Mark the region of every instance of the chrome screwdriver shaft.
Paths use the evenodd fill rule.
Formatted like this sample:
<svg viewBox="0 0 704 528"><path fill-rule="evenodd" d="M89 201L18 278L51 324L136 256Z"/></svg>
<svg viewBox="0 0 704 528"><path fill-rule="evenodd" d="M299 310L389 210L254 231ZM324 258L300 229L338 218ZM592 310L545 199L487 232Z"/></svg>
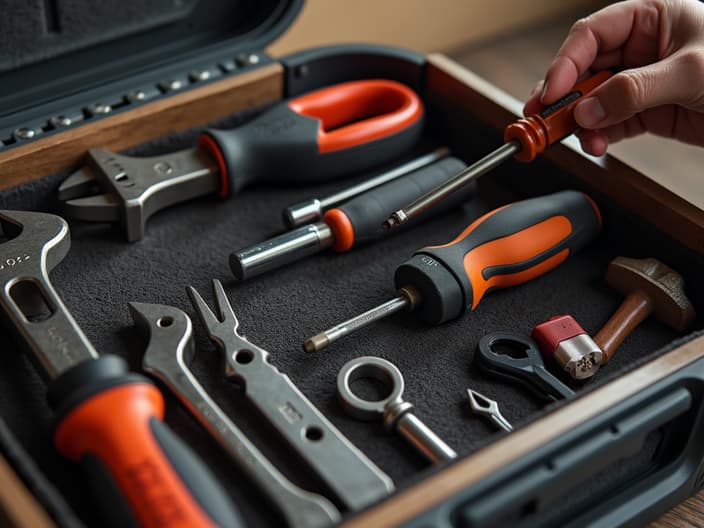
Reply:
<svg viewBox="0 0 704 528"><path fill-rule="evenodd" d="M369 179L321 199L313 198L287 207L283 212L284 223L290 228L317 221L323 217L323 212L332 207L343 203L350 199L367 191L441 160L449 155L449 149L445 147L440 147L429 153L402 164Z"/></svg>
<svg viewBox="0 0 704 528"><path fill-rule="evenodd" d="M413 288L404 288L398 291L398 296L372 309L344 322L311 337L304 342L303 347L306 352L310 353L319 351L325 348L330 344L349 334L378 320L403 310L412 310L418 300L418 295Z"/></svg>
<svg viewBox="0 0 704 528"><path fill-rule="evenodd" d="M394 212L383 224L385 228L394 228L404 224L466 185L470 183L511 157L521 149L519 141L510 141L465 169L451 179L422 196L404 208Z"/></svg>

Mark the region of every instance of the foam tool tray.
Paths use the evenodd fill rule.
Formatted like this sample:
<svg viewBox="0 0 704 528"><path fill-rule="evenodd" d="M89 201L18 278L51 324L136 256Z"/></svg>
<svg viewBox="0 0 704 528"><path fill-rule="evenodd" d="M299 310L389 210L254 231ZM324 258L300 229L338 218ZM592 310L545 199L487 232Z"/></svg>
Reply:
<svg viewBox="0 0 704 528"><path fill-rule="evenodd" d="M351 441L396 482L397 492L362 512L345 512L345 526L486 526L644 523L691 494L702 485L702 394L704 386L704 325L699 318L689 333L679 334L653 319L646 320L628 338L610 363L586 384L571 384L578 394L574 400L543 405L520 387L485 377L472 359L479 339L489 331L508 330L524 334L557 313L571 313L589 333L598 330L622 300L604 282L605 267L615 256L656 257L684 275L687 293L699 313L703 312L704 219L697 209L615 159L595 160L582 155L570 144L555 145L545 157L529 165L509 162L481 179L474 198L464 206L373 245L343 254L323 253L240 284L231 278L228 253L281 231L279 211L291 203L346 187L349 180L307 187L254 187L226 201L207 196L161 211L150 218L144 240L129 244L115 226L70 221L72 249L51 275L51 281L99 353L121 355L137 370L146 343L133 327L127 303L133 301L174 305L193 317L197 351L192 370L211 395L267 456L292 480L314 491L326 492L244 398L241 388L224 380L221 353L212 346L191 308L185 289L190 284L211 300L211 278L222 280L246 338L272 353L270 359ZM407 52L365 45L314 50L277 60L264 57L234 75L144 104L12 146L0 153L0 174L9 178L0 194L0 208L59 212L54 191L86 148L102 146L134 155L154 155L193 145L207 120L228 128L247 121L267 103L332 83L357 78L384 76L412 85L424 98L428 120L422 147L445 144L468 164L501 143L501 128L515 117L516 102L440 55L424 57ZM603 232L595 242L550 273L520 287L494 292L471 314L438 327L420 325L411 314L398 314L356 333L314 356L301 350L304 338L392 297L394 268L422 246L450 241L470 221L501 204L562 189L579 189L593 197L603 212ZM102 525L105 520L80 469L59 457L52 448L52 416L45 400L46 384L9 334L3 329L3 366L0 372L0 436L3 452L56 523L63 526ZM355 421L343 412L335 396L337 371L350 359L365 355L379 356L397 364L406 381L405 397L415 405L417 415L460 454L455 462L431 467L398 436L387 433L380 424ZM281 526L281 521L262 495L177 402L168 397L166 422L198 453L223 484L250 526ZM466 390L469 386L496 400L516 431L502 434L469 412ZM141 129L146 116L170 115L168 123ZM6 68L15 67L22 57L6 56ZM29 163L25 176L17 172L22 161ZM47 51L27 50L41 59ZM136 130L134 138L115 133Z"/></svg>

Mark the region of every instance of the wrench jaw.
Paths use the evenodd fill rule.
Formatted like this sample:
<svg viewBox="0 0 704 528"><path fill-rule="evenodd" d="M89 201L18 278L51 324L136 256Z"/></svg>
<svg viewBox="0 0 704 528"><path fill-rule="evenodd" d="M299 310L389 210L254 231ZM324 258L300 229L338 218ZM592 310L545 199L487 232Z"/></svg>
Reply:
<svg viewBox="0 0 704 528"><path fill-rule="evenodd" d="M196 149L190 149L161 156L137 158L113 153L104 149L93 149L88 152L87 165L74 173L59 186L58 199L63 202L66 214L73 218L90 222L119 222L128 241L137 241L144 237L146 221L156 212L174 204L217 191L220 186L216 165L206 154Z"/></svg>

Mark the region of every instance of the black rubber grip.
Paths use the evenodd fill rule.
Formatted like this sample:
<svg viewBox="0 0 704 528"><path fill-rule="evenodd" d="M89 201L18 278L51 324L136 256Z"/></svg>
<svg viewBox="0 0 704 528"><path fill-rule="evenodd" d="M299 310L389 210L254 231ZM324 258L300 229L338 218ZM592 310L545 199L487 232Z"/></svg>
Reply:
<svg viewBox="0 0 704 528"><path fill-rule="evenodd" d="M230 193L238 192L246 186L263 184L304 185L327 181L372 168L377 165L391 161L412 147L421 136L424 118L419 118L410 125L390 135L348 148L322 153L318 149L318 130L321 125L319 120L295 113L286 103L280 103L242 127L230 130L208 130L202 133L212 139L219 153L214 153L225 169ZM201 145L210 148L212 143L201 141Z"/></svg>
<svg viewBox="0 0 704 528"><path fill-rule="evenodd" d="M382 227L383 222L395 211L457 175L467 166L462 161L453 157L449 157L417 170L405 176L364 193L338 207L349 220L354 230L354 246L375 240L394 231ZM468 185L458 191L439 204L413 219L403 226L411 225L456 207L471 198L475 189L475 185Z"/></svg>
<svg viewBox="0 0 704 528"><path fill-rule="evenodd" d="M420 317L432 324L438 324L461 315L466 307L474 309L484 295L493 289L507 287L526 282L552 269L570 255L583 247L597 235L601 226L600 214L594 202L584 194L574 191L563 191L553 194L514 203L490 212L474 222L453 241L445 245L423 248L397 270L395 277L396 287L414 285L420 291L422 303L418 310Z"/></svg>

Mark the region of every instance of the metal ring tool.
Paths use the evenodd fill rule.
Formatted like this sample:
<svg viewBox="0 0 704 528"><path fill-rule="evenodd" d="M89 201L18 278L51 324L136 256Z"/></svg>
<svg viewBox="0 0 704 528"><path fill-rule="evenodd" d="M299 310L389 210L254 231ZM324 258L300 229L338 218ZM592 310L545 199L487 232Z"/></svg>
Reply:
<svg viewBox="0 0 704 528"><path fill-rule="evenodd" d="M337 384L338 396L345 411L354 418L371 421L382 419L387 430L396 431L407 440L425 457L433 463L457 458L456 452L414 415L412 404L403 400L404 380L402 374L396 366L389 361L376 357L367 356L354 359L346 363L338 373ZM365 400L354 393L351 388L352 383L361 378L369 378L378 380L390 389L386 397L379 400Z"/></svg>

